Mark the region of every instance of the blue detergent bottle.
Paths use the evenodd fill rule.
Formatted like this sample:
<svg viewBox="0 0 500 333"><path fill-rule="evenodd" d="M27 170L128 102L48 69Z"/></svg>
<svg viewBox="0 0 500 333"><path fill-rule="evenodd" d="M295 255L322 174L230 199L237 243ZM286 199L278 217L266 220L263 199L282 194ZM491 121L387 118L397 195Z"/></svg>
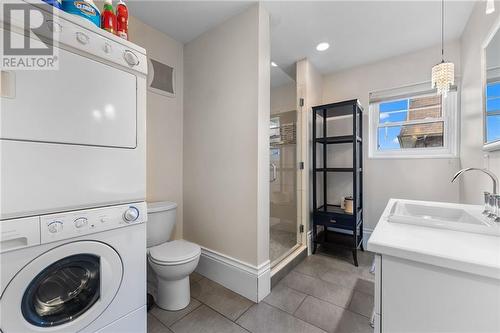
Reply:
<svg viewBox="0 0 500 333"><path fill-rule="evenodd" d="M99 10L92 0L62 0L62 9L67 12L84 18L92 22L98 27L100 27L100 14Z"/></svg>
<svg viewBox="0 0 500 333"><path fill-rule="evenodd" d="M62 0L42 0L45 2L59 9L62 9Z"/></svg>

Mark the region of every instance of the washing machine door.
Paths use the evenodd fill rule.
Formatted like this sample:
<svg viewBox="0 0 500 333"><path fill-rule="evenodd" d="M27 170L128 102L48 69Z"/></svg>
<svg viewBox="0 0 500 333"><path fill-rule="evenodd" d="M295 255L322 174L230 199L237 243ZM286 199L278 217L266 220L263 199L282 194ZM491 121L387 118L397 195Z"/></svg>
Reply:
<svg viewBox="0 0 500 333"><path fill-rule="evenodd" d="M0 299L0 315L1 329L2 333L33 332L77 332L91 323L101 315L113 300L119 289L122 280L123 270L122 262L118 253L111 247L103 243L95 241L78 241L59 246L44 253L29 263L10 281Z"/></svg>

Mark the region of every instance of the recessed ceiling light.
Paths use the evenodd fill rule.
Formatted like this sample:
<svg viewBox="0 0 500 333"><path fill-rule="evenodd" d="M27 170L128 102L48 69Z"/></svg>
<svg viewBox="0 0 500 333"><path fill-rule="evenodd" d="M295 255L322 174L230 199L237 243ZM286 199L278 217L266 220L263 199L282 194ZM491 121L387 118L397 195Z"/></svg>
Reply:
<svg viewBox="0 0 500 333"><path fill-rule="evenodd" d="M494 11L495 13L495 7L494 0L487 0L486 10L486 14L488 14L488 15L493 13Z"/></svg>
<svg viewBox="0 0 500 333"><path fill-rule="evenodd" d="M322 42L320 43L316 46L316 50L320 51L324 51L328 49L330 46L330 44L326 42Z"/></svg>
<svg viewBox="0 0 500 333"><path fill-rule="evenodd" d="M273 67L277 67L278 65L274 62L272 60L271 65Z"/></svg>

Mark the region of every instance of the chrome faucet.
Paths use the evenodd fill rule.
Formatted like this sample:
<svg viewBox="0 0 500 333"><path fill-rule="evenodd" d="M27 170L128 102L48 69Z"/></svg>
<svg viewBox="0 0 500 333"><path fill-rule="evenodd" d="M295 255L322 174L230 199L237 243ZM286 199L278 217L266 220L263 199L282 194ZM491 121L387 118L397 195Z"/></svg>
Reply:
<svg viewBox="0 0 500 333"><path fill-rule="evenodd" d="M498 187L499 181L496 175L487 169L477 168L464 168L456 173L452 178L451 182L453 182L460 176L464 173L470 171L480 171L486 174L491 178L493 185L493 193L484 192L484 209L483 214L496 222L500 222L500 195L498 195Z"/></svg>
<svg viewBox="0 0 500 333"><path fill-rule="evenodd" d="M476 168L464 168L457 172L453 177L451 182L453 182L461 175L466 172L471 171L480 171L486 174L492 179L493 185L493 194L496 195L498 194L497 190L499 181L495 174L494 174L490 171L486 169Z"/></svg>

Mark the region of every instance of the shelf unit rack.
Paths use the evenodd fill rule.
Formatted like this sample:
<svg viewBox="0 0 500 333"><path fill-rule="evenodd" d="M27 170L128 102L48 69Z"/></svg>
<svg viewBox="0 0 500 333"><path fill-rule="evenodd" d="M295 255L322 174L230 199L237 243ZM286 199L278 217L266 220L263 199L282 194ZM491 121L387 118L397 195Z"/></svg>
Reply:
<svg viewBox="0 0 500 333"><path fill-rule="evenodd" d="M363 109L358 100L350 100L341 102L313 107L313 147L312 151L313 169L313 253L315 253L318 245L329 247L338 247L351 250L353 255L354 265L358 267L357 252L358 248L364 251L363 246L363 176L362 119ZM352 190L353 202L353 213L347 213L338 205L328 204L328 179L336 173L351 173L353 186ZM352 167L328 167L328 145L352 144ZM327 120L332 118L352 116L352 135L328 136ZM323 204L318 207L318 174L323 174ZM322 155L322 165L318 166L317 159L318 149ZM322 125L322 136L317 135L317 125ZM318 226L322 226L322 231L318 233ZM318 119L322 119L322 123L318 124Z"/></svg>

